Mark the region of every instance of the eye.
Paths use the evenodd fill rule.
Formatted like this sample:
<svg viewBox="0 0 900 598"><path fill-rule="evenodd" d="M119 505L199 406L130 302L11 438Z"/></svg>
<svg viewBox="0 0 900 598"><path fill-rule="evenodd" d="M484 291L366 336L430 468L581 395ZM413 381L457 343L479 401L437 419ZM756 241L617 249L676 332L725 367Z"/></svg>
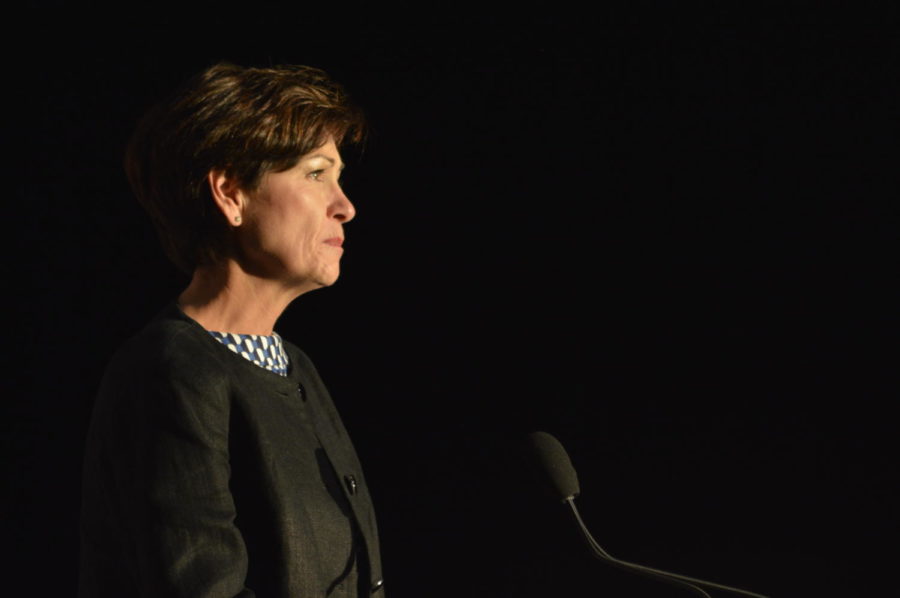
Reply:
<svg viewBox="0 0 900 598"><path fill-rule="evenodd" d="M324 173L324 169L318 169L311 172L307 175L310 178L314 180L320 180L320 179Z"/></svg>

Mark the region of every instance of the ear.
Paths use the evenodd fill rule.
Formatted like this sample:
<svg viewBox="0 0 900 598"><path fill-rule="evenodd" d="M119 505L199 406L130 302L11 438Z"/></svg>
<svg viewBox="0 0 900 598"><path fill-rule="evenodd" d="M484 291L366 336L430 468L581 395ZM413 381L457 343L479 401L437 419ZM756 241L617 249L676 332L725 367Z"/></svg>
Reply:
<svg viewBox="0 0 900 598"><path fill-rule="evenodd" d="M214 169L208 173L207 179L213 200L230 225L236 227L241 225L243 213L247 206L247 197L236 180L226 174L224 170Z"/></svg>

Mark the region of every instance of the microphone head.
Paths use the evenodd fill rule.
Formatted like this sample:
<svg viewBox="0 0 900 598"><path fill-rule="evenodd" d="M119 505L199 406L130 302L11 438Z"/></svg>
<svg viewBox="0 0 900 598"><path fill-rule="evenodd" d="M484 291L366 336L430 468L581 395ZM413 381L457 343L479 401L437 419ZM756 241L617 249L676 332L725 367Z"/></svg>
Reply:
<svg viewBox="0 0 900 598"><path fill-rule="evenodd" d="M547 432L537 431L528 435L528 447L534 463L544 483L560 501L564 502L579 495L581 491L575 470L566 451L558 440Z"/></svg>

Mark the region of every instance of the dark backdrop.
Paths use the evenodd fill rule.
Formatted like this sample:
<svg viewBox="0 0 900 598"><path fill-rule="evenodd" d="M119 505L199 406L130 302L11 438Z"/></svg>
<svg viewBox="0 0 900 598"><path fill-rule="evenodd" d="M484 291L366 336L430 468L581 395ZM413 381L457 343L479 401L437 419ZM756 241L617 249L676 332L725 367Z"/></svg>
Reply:
<svg viewBox="0 0 900 598"><path fill-rule="evenodd" d="M164 260L147 219L130 194L121 167L121 152L137 116L185 77L222 58L242 64L304 63L326 68L365 107L374 129L365 150L348 156L347 189L359 212L348 233L342 278L335 287L300 298L281 319L278 330L315 358L362 456L380 516L387 583L391 596L674 596L686 593L605 568L590 557L563 509L530 485L515 447L530 430L547 429L566 444L581 478L581 511L602 545L618 557L780 596L855 596L876 585L897 528L894 402L897 319L898 30L884 27L749 25L745 14L718 9L711 24L674 25L676 15L655 14L654 22L609 10L599 16L489 16L482 12L345 14L333 6L137 18L53 10L9 21L28 41L7 46L6 89L17 109L9 112L7 239L8 390L3 403L4 529L12 586L35 595L71 595L75 586L81 449L95 389L109 355L186 284Z"/></svg>

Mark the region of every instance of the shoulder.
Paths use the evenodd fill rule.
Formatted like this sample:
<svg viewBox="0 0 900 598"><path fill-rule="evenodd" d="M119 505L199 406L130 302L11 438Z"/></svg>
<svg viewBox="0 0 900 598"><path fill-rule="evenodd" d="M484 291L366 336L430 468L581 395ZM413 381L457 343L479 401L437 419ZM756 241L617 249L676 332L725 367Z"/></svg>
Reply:
<svg viewBox="0 0 900 598"><path fill-rule="evenodd" d="M173 304L162 312L138 333L130 339L115 353L105 373L101 394L112 391L120 395L122 387L127 387L132 395L170 391L202 391L204 395L215 394L217 390L223 390L229 377L229 370L223 362L220 345L200 326L182 314Z"/></svg>
<svg viewBox="0 0 900 598"><path fill-rule="evenodd" d="M194 446L223 447L226 441L231 411L231 397L233 393L233 372L222 359L221 346L204 329L171 306L152 321L118 350L107 367L94 404L89 442L104 444L110 451L124 451L131 454L138 450L147 450L168 438L190 439Z"/></svg>

